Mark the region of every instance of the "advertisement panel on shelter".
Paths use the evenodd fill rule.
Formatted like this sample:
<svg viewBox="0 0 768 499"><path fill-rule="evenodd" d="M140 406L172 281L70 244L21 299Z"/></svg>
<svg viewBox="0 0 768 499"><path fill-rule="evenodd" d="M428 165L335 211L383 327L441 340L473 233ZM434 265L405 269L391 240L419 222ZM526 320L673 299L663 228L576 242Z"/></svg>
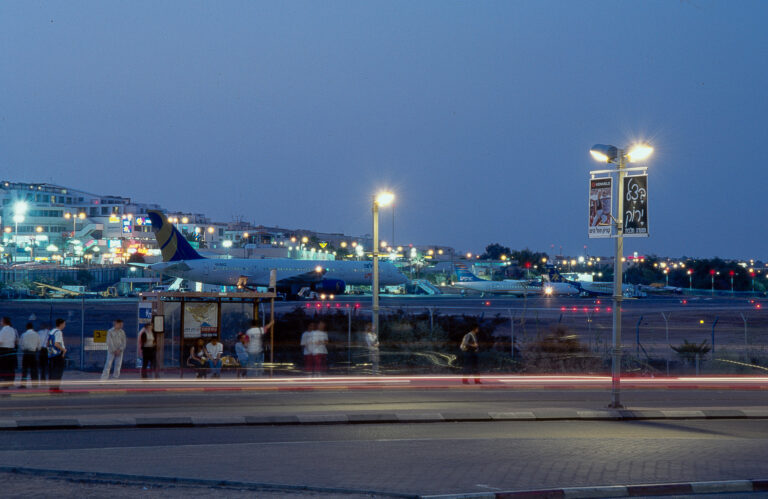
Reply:
<svg viewBox="0 0 768 499"><path fill-rule="evenodd" d="M647 175L638 175L624 177L624 235L628 237L646 237L649 235L648 226L648 214Z"/></svg>
<svg viewBox="0 0 768 499"><path fill-rule="evenodd" d="M598 178L590 179L589 204L589 215L588 234L589 238L606 238L611 237L612 223L612 177Z"/></svg>
<svg viewBox="0 0 768 499"><path fill-rule="evenodd" d="M184 337L188 339L191 338L210 338L218 336L218 303L184 303Z"/></svg>

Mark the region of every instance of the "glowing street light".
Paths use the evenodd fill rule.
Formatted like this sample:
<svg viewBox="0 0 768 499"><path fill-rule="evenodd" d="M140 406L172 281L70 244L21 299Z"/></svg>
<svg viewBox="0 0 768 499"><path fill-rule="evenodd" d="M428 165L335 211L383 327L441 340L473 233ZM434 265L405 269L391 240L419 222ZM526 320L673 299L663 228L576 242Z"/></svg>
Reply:
<svg viewBox="0 0 768 499"><path fill-rule="evenodd" d="M379 329L379 208L387 206L394 202L395 195L389 191L382 191L374 196L372 207L373 229L373 268L372 297L372 330L374 337L378 337L380 332ZM374 363L372 367L374 373L376 373L377 367Z"/></svg>
<svg viewBox="0 0 768 499"><path fill-rule="evenodd" d="M622 262L624 229L623 214L615 221L616 227L614 266L613 319L612 358L612 399L610 407L617 408L622 407L620 400L621 357L621 302L623 298L622 285ZM638 143L625 150L620 149L613 145L597 144L590 149L590 154L596 161L604 163L615 163L618 171L617 213L624 214L624 190L623 186L627 163L641 161L650 157L654 149L650 145L643 143Z"/></svg>

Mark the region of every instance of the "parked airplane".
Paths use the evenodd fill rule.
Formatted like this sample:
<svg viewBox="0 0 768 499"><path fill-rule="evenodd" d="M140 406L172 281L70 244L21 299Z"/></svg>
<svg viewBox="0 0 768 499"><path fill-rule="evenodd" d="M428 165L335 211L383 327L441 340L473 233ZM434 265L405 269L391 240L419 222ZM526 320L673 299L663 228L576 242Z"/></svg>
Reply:
<svg viewBox="0 0 768 499"><path fill-rule="evenodd" d="M454 286L479 292L484 295L486 293L507 294L511 294L519 296L541 294L549 296L554 295L560 295L579 294L578 288L566 283L556 283L544 282L537 280L510 280L496 281L484 280L479 278L468 270L466 266L462 264L456 264L457 281Z"/></svg>
<svg viewBox="0 0 768 499"><path fill-rule="evenodd" d="M148 269L191 281L217 285L247 287L265 287L269 285L270 273L272 269L277 271L277 290L295 296L303 287L310 287L316 291L339 294L343 293L347 285L370 285L372 281L372 262L364 261L334 261L300 260L283 258L267 259L209 259L202 256L193 248L185 238L167 219L164 214L158 211L148 211L152 228L162 253L163 262L149 265ZM381 286L403 285L407 280L391 262L380 262L379 269Z"/></svg>
<svg viewBox="0 0 768 499"><path fill-rule="evenodd" d="M457 281L453 283L454 286L465 290L470 290L480 292L483 296L485 293L523 295L539 293L539 289L534 287L527 281L510 280L494 281L481 279L467 269L466 265L456 264Z"/></svg>
<svg viewBox="0 0 768 499"><path fill-rule="evenodd" d="M548 270L548 278L551 283L565 283L577 288L581 294L591 296L613 296L614 282L579 281L569 280L563 276L551 265ZM622 284L623 296L637 296L638 294L635 286L628 284Z"/></svg>

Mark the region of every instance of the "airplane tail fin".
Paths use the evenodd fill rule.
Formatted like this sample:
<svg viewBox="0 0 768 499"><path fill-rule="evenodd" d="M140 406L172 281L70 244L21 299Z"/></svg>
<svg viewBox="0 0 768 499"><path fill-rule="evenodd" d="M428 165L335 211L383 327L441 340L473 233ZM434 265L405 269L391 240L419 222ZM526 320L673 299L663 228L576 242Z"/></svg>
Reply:
<svg viewBox="0 0 768 499"><path fill-rule="evenodd" d="M472 282L481 281L481 279L474 275L465 264L461 263L455 263L455 269L457 276L458 281L463 282Z"/></svg>
<svg viewBox="0 0 768 499"><path fill-rule="evenodd" d="M550 265L549 267L548 265L548 280L551 282L566 282L566 280L559 272L555 267L554 265Z"/></svg>
<svg viewBox="0 0 768 499"><path fill-rule="evenodd" d="M180 232L170 223L162 212L151 210L147 212L151 221L151 225L158 244L161 250L162 256L164 262L173 261L203 259Z"/></svg>

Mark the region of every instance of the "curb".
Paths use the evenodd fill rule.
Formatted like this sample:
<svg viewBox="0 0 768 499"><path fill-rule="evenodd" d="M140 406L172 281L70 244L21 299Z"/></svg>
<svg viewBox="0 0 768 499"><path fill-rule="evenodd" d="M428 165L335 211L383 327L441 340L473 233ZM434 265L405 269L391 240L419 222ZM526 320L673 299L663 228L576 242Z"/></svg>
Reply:
<svg viewBox="0 0 768 499"><path fill-rule="evenodd" d="M725 419L768 419L768 408L692 410L586 410L546 409L526 411L478 413L379 413L283 414L259 416L190 416L176 417L144 415L133 417L105 417L91 416L79 418L44 418L0 419L0 431L131 428L155 428L249 426L337 425L372 424L397 424L461 422L528 421L629 421L652 420L702 420Z"/></svg>
<svg viewBox="0 0 768 499"><path fill-rule="evenodd" d="M169 477L163 476L108 473L18 467L0 466L0 472L28 475L86 483L124 483L128 482L156 484L161 487L188 486L201 486L213 488L227 488L258 491L307 491L323 493L351 495L356 494L401 498L434 499L574 499L652 496L755 492L768 492L768 479L672 483L561 488L551 489L453 494L422 495L336 487L318 487L306 485L295 485L210 479Z"/></svg>
<svg viewBox="0 0 768 499"><path fill-rule="evenodd" d="M432 495L421 495L419 499L569 499L603 498L624 497L655 496L725 493L756 492L768 492L768 478L757 480L744 480L672 483L663 484L623 485L610 486L582 487L534 490L510 491L487 493L454 494Z"/></svg>
<svg viewBox="0 0 768 499"><path fill-rule="evenodd" d="M419 495L333 487L321 487L305 485L297 485L227 480L192 478L183 478L162 476L76 471L19 467L0 466L0 472L73 481L84 483L99 483L122 484L130 482L140 484L155 484L160 487L189 486L201 486L213 488L226 488L256 491L306 491L332 494L357 495L372 495L398 498L417 499Z"/></svg>

